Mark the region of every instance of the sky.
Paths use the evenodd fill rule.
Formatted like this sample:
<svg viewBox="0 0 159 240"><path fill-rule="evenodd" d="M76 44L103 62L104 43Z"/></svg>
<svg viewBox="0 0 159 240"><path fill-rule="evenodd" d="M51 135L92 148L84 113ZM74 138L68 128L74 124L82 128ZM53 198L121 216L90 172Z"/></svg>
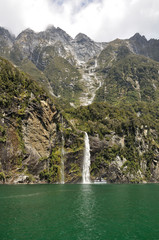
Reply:
<svg viewBox="0 0 159 240"><path fill-rule="evenodd" d="M21 31L27 28L30 28L37 32L45 30L49 24L61 28L74 38L80 32L85 34L96 41L102 42L107 42L119 38L124 39L129 38L137 32L144 36L148 39L153 38L159 39L159 0L0 0L0 26L7 28L10 31L17 36Z"/></svg>

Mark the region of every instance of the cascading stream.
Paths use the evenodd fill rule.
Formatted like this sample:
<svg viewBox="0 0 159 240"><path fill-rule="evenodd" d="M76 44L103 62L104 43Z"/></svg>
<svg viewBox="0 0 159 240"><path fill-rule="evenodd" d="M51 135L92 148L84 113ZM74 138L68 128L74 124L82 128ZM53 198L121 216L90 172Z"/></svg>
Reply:
<svg viewBox="0 0 159 240"><path fill-rule="evenodd" d="M83 171L82 176L83 180L83 184L87 184L91 183L90 176L90 162L91 164L90 159L90 147L88 134L85 131L85 139L84 137L85 145L84 155L83 164Z"/></svg>
<svg viewBox="0 0 159 240"><path fill-rule="evenodd" d="M81 71L82 79L81 78L81 83L84 87L84 90L82 94L79 99L80 101L80 105L83 106L87 106L91 104L94 100L96 95L97 90L98 91L102 84L102 80L100 76L96 74L96 68L98 67L98 63L96 58L93 66L89 66L85 63L83 63L79 66L82 66L82 69L86 71Z"/></svg>

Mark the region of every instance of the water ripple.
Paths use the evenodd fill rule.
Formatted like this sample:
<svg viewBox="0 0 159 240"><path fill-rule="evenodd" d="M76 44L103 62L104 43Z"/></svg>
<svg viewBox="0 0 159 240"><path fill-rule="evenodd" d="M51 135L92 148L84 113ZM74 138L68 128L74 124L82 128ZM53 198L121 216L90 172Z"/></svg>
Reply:
<svg viewBox="0 0 159 240"><path fill-rule="evenodd" d="M32 193L34 194L30 194L18 195L13 195L4 197L0 197L0 199L5 199L14 198L18 198L22 197L23 198L35 196L42 194L40 193Z"/></svg>

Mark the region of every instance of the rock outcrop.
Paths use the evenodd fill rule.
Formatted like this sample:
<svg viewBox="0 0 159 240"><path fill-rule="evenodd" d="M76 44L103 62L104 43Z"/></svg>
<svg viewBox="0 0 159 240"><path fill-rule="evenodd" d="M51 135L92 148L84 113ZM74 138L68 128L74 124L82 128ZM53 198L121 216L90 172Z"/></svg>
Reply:
<svg viewBox="0 0 159 240"><path fill-rule="evenodd" d="M105 180L109 183L129 183L152 182L159 182L159 150L157 146L154 149L154 155L149 155L150 147L146 142L144 131L139 136L137 132L135 143L137 146L139 140L140 142L139 148L137 150L139 155L140 161L136 160L136 167L134 163L134 159L130 160L130 157L123 154L124 153L125 143L126 139L117 135L109 135L109 141L105 139L101 140L97 137L90 137L91 157L91 173L92 181L96 181L101 182L99 181ZM148 153L148 159L146 156Z"/></svg>
<svg viewBox="0 0 159 240"><path fill-rule="evenodd" d="M56 105L53 99L49 98L43 90L27 76L14 67L7 61L1 58L0 62L1 66L1 95L3 91L4 96L0 100L1 111L0 114L0 181L7 183L27 183L32 182L36 183L45 182L60 182L61 177L60 174L61 165L62 133L64 138L65 160L65 182L73 182L80 181L81 177L82 166L81 166L83 154L83 139L82 135L75 131L69 122L63 117L61 112ZM8 74L5 70L9 71L9 75L10 80L5 81L6 74ZM12 80L14 83L12 86Z"/></svg>
<svg viewBox="0 0 159 240"><path fill-rule="evenodd" d="M129 42L134 52L134 53L146 56L147 57L151 58L156 61L159 61L159 40L154 39L150 39L149 41L144 37L146 36L142 36L138 33L137 32L134 36L129 39Z"/></svg>

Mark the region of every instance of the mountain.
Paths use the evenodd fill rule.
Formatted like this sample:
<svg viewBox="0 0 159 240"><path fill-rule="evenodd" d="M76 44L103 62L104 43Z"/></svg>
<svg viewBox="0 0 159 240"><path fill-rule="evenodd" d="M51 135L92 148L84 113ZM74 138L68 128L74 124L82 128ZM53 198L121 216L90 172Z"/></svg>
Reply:
<svg viewBox="0 0 159 240"><path fill-rule="evenodd" d="M64 164L65 182L80 182L82 178L82 167L84 151L84 132L88 133L90 144L91 165L90 170L92 181L104 179L108 182L159 182L159 151L158 138L159 134L158 111L159 77L158 40L149 40L137 33L129 39L124 40L118 39L108 43L97 43L84 34L79 33L74 39L61 29L50 26L44 31L37 33L30 29L26 29L15 38L8 30L0 27L0 110L0 182L19 183L61 182L62 161L64 157Z"/></svg>
<svg viewBox="0 0 159 240"><path fill-rule="evenodd" d="M85 74L85 68L88 67L84 64L90 59L96 57L105 46L107 44L101 43L97 43L95 42L85 35L81 33L79 34L73 39L65 32L62 29L51 26L42 32L36 33L30 29L27 29L22 32L14 39L12 39L12 45L8 44L9 54L2 54L1 56L5 57L21 68L21 70L26 71L42 84L49 93L58 97L61 96L65 98L65 101L72 102L72 104L78 105L81 104L81 99L85 97L89 102L88 95L92 98L94 98L94 93L95 89L94 84L98 85L97 80L92 77L88 76L91 81L90 88L93 88L92 94L86 93L83 97L83 93L87 86L85 86L85 80L83 81L89 74ZM0 48L3 52L4 47L3 44L0 44ZM58 74L52 74L52 70L54 72L58 72Z"/></svg>
<svg viewBox="0 0 159 240"><path fill-rule="evenodd" d="M1 71L0 84L1 85L0 92L0 168L0 181L10 183L33 182L35 183L48 181L49 182L60 182L61 176L61 145L62 133L65 137L65 164L66 168L65 177L65 182L78 181L81 179L81 164L83 152L83 140L81 132L77 132L67 120L63 116L60 108L54 99L50 98L42 88L33 80L27 75L20 71L9 62L0 57L0 67Z"/></svg>
<svg viewBox="0 0 159 240"><path fill-rule="evenodd" d="M15 39L15 38L11 33L10 35L9 31L1 27L0 28L0 52L1 56L5 56L5 57L9 56L9 52L13 45L13 43Z"/></svg>
<svg viewBox="0 0 159 240"><path fill-rule="evenodd" d="M154 39L150 39L148 42L147 39L146 40L145 36L142 36L138 33L133 36L133 37L129 39L129 41L134 52L134 53L146 56L147 57L151 58L156 61L159 61L159 40Z"/></svg>
<svg viewBox="0 0 159 240"><path fill-rule="evenodd" d="M132 53L129 48L123 45L118 47L114 50L114 46L111 46L102 51L98 58L99 63L100 67L98 71L102 74L104 80L102 87L98 91L96 95L96 101L107 101L111 102L126 101L130 102L139 101L157 101L159 96L159 63L152 60L143 56ZM109 61L106 60L109 59Z"/></svg>
<svg viewBox="0 0 159 240"><path fill-rule="evenodd" d="M98 55L106 44L102 43L99 43L95 42L92 40L87 36L85 34L79 33L75 38L72 43L73 43L73 47L77 57L77 59L87 62L90 59Z"/></svg>
<svg viewBox="0 0 159 240"><path fill-rule="evenodd" d="M158 61L159 49L159 44L158 40L151 39L149 41L138 33L129 39L123 40L117 39L109 43L97 43L84 34L80 33L73 39L66 32L59 28L50 25L45 31L37 33L30 29L26 29L15 38L5 29L1 28L0 40L0 48L1 56L5 57L10 60L23 71L28 73L42 85L45 90L62 101L73 106L87 105L95 101L112 101L114 99L143 100L155 100L158 94L158 78L157 74L158 68L158 64L147 59L146 58ZM123 56L121 61L121 54L129 50L129 56ZM147 68L144 72L144 76L140 80L141 75L140 70ZM139 77L136 77L136 73L132 69L138 65L137 73ZM116 86L115 79L120 78ZM150 61L151 63L151 68L148 67ZM152 68L154 73L150 74ZM125 69L122 68L125 64ZM151 93L149 94L149 89Z"/></svg>

